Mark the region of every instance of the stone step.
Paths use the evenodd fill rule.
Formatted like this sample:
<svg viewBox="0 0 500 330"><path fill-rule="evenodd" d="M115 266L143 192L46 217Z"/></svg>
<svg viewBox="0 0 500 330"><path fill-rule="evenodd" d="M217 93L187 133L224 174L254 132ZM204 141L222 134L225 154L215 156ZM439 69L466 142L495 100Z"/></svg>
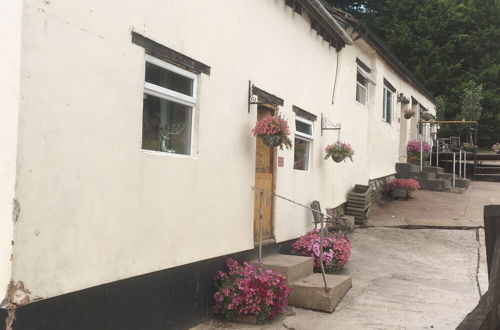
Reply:
<svg viewBox="0 0 500 330"><path fill-rule="evenodd" d="M455 182L455 187L461 188L468 189L470 185L470 180L466 179L456 179Z"/></svg>
<svg viewBox="0 0 500 330"><path fill-rule="evenodd" d="M414 171L410 172L409 178L417 179L418 180L422 179L426 180L431 179L436 179L436 174L430 172L422 171Z"/></svg>
<svg viewBox="0 0 500 330"><path fill-rule="evenodd" d="M420 170L419 166L407 163L396 163L396 173L402 178L407 178L410 172L415 172Z"/></svg>
<svg viewBox="0 0 500 330"><path fill-rule="evenodd" d="M455 178L459 178L458 177L456 174L454 175L451 173L439 173L441 174L437 174L437 178L439 179L443 179L451 181L452 179L453 181L453 176L455 176Z"/></svg>
<svg viewBox="0 0 500 330"><path fill-rule="evenodd" d="M430 179L426 180L419 180L420 186L420 188L424 190L441 191L446 191L450 189L451 188L451 184L448 180L440 179Z"/></svg>
<svg viewBox="0 0 500 330"><path fill-rule="evenodd" d="M289 304L297 307L328 312L333 312L335 308L343 297L352 286L352 280L350 276L342 275L336 275L326 274L326 280L329 291L325 292L324 284L321 273L314 273L302 279L292 283L291 284L292 293L289 297Z"/></svg>
<svg viewBox="0 0 500 330"><path fill-rule="evenodd" d="M466 190L466 188L455 187L451 187L449 190L450 193L463 194Z"/></svg>
<svg viewBox="0 0 500 330"><path fill-rule="evenodd" d="M444 170L444 168L440 167L432 166L428 166L430 167L424 167L423 170L424 171L436 174L440 174L445 173Z"/></svg>
<svg viewBox="0 0 500 330"><path fill-rule="evenodd" d="M263 268L266 270L270 269L275 271L285 276L288 282L293 282L305 277L313 272L313 258L309 257L292 255L277 254L273 254L262 258ZM258 260L254 260L249 263L255 267L259 266Z"/></svg>

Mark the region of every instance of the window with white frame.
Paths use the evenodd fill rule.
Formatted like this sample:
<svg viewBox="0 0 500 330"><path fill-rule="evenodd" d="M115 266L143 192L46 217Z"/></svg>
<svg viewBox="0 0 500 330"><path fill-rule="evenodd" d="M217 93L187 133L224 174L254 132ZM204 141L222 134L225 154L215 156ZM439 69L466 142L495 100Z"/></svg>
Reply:
<svg viewBox="0 0 500 330"><path fill-rule="evenodd" d="M191 72L146 54L146 62L143 109L142 149L175 154L192 155L193 128L196 103L196 97L197 75Z"/></svg>
<svg viewBox="0 0 500 330"><path fill-rule="evenodd" d="M386 122L390 124L392 123L393 111L394 96L395 90L388 83L384 83L383 92L383 118Z"/></svg>
<svg viewBox="0 0 500 330"><path fill-rule="evenodd" d="M300 118L296 118L295 123L294 155L294 162L293 167L295 170L299 170L308 171L310 167L310 159L312 147L313 135L313 123L305 119Z"/></svg>
<svg viewBox="0 0 500 330"><path fill-rule="evenodd" d="M368 96L368 81L358 70L357 74L356 95L356 101L364 105L366 105Z"/></svg>
<svg viewBox="0 0 500 330"><path fill-rule="evenodd" d="M375 81L370 77L371 69L363 62L360 59L356 58L357 67L356 90L356 101L366 106L368 102L369 83L376 85Z"/></svg>

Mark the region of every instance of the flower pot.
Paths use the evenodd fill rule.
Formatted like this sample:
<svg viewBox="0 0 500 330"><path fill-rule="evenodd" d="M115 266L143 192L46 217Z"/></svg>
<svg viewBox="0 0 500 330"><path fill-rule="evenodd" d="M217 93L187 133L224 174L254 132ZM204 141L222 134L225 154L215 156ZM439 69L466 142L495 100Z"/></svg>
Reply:
<svg viewBox="0 0 500 330"><path fill-rule="evenodd" d="M331 157L333 161L337 162L338 163L342 162L345 158L344 156L334 155L331 156Z"/></svg>
<svg viewBox="0 0 500 330"><path fill-rule="evenodd" d="M404 114L404 118L406 119L410 119L414 116L411 114Z"/></svg>
<svg viewBox="0 0 500 330"><path fill-rule="evenodd" d="M408 162L415 161L420 161L420 152L407 152L407 160ZM422 155L423 160L426 161L429 157L429 152L423 152Z"/></svg>
<svg viewBox="0 0 500 330"><path fill-rule="evenodd" d="M392 197L397 198L411 198L414 191L400 188L397 189L395 189L391 190L391 193Z"/></svg>
<svg viewBox="0 0 500 330"><path fill-rule="evenodd" d="M280 146L283 142L282 143L282 138L280 135L276 134L272 135L260 135L261 139L262 139L263 143L270 147L276 147Z"/></svg>

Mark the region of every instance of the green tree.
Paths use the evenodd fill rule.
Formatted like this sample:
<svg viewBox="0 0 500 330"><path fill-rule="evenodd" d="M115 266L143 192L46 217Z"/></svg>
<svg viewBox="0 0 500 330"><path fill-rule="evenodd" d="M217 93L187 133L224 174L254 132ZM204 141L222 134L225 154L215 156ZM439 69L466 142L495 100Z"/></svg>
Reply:
<svg viewBox="0 0 500 330"><path fill-rule="evenodd" d="M480 145L488 145L500 140L500 0L372 0L360 1L338 0L325 0L331 5L338 6L364 21L389 47L405 65L433 95L440 95L445 105L443 120L453 120L461 117L463 88L472 80L483 87L481 104L483 109L480 121Z"/></svg>
<svg viewBox="0 0 500 330"><path fill-rule="evenodd" d="M478 85L472 80L465 84L461 100L461 119L464 120L477 121L480 119L482 110L481 101L483 98L482 93L483 89L482 85Z"/></svg>

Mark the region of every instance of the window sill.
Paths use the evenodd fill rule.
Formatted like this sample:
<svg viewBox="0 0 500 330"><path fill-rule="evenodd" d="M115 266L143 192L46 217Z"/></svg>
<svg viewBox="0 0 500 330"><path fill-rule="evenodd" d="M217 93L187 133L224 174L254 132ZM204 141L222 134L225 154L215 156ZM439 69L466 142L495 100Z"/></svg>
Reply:
<svg viewBox="0 0 500 330"><path fill-rule="evenodd" d="M385 123L385 124L390 126L393 127L393 122L388 123L390 122L388 122L384 119L382 119L382 122Z"/></svg>
<svg viewBox="0 0 500 330"><path fill-rule="evenodd" d="M165 157L169 157L185 159L190 159L197 160L197 157L195 157L191 155L187 155L179 154L164 152L149 150L141 149L141 152L145 154L156 155Z"/></svg>
<svg viewBox="0 0 500 330"><path fill-rule="evenodd" d="M356 100L355 99L355 103L359 106L366 109L367 107L367 105L360 102Z"/></svg>
<svg viewBox="0 0 500 330"><path fill-rule="evenodd" d="M311 171L309 169L307 170L293 169L294 172L305 173L310 173Z"/></svg>

